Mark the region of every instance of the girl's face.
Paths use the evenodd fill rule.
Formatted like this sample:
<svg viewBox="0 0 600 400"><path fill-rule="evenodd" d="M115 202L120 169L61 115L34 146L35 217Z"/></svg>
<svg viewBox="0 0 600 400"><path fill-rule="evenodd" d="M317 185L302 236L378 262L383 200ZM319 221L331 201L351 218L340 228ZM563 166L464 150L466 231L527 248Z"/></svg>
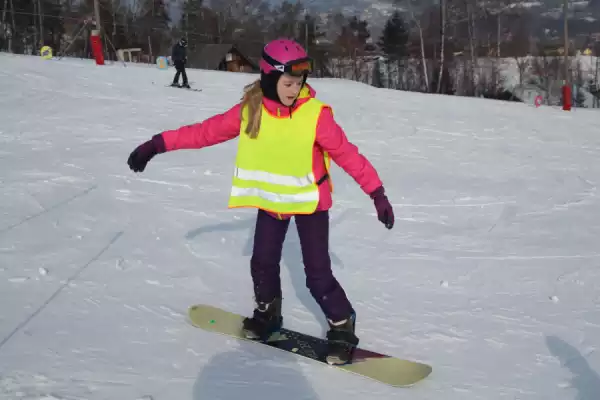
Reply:
<svg viewBox="0 0 600 400"><path fill-rule="evenodd" d="M281 101L284 105L288 107L292 105L299 94L302 87L303 77L297 77L286 74L283 74L279 80L277 84L277 93Z"/></svg>

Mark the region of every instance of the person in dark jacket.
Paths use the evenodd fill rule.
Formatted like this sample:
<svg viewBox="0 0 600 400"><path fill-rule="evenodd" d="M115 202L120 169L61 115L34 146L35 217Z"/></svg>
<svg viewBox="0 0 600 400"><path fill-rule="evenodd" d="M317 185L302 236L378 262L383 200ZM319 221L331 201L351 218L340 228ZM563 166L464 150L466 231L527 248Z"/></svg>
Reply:
<svg viewBox="0 0 600 400"><path fill-rule="evenodd" d="M173 81L172 86L179 86L179 76L182 75L183 83L181 87L190 88L188 82L187 75L185 69L185 64L187 61L187 56L186 52L187 44L187 40L183 38L173 46L172 51L171 59L176 69L176 73Z"/></svg>

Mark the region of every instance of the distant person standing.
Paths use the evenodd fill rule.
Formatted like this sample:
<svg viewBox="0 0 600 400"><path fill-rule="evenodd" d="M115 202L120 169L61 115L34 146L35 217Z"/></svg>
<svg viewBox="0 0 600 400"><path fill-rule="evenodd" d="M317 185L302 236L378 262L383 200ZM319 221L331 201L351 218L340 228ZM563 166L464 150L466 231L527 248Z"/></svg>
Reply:
<svg viewBox="0 0 600 400"><path fill-rule="evenodd" d="M187 45L187 41L185 38L181 38L172 48L172 53L171 58L176 70L173 82L171 86L179 86L179 77L181 74L183 81L181 87L190 88L188 82L187 75L185 69L185 64L187 61L187 56L186 51Z"/></svg>

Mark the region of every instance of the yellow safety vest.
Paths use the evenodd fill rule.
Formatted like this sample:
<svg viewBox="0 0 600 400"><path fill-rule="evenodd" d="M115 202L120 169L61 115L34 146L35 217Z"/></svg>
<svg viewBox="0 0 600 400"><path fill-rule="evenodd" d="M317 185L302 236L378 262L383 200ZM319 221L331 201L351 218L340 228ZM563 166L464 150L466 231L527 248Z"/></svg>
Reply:
<svg viewBox="0 0 600 400"><path fill-rule="evenodd" d="M242 207L253 207L277 213L286 213L309 214L315 211L319 201L318 177L313 175L313 147L315 142L317 122L321 111L325 104L318 100L312 98L296 109L291 117L277 117L270 114L263 105L259 134L254 140L245 133L248 117L247 107L243 108L235 170L229 202L229 208ZM325 167L329 170L329 157L325 152Z"/></svg>

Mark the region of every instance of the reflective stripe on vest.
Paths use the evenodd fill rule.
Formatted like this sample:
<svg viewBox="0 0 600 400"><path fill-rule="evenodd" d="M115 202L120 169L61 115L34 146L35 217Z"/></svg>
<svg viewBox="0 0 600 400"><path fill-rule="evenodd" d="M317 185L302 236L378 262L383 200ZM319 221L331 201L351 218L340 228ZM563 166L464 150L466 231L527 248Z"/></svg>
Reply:
<svg viewBox="0 0 600 400"><path fill-rule="evenodd" d="M231 195L235 197L257 197L275 203L300 203L307 202L311 203L316 200L318 201L319 197L318 192L313 191L305 193L295 194L281 194L270 192L257 188L242 188L234 186L232 188ZM271 211L284 212L281 210L273 210ZM291 213L291 210L287 211Z"/></svg>
<svg viewBox="0 0 600 400"><path fill-rule="evenodd" d="M245 180L249 180L260 181L275 184L290 186L300 187L309 186L316 181L312 172L306 176L300 177L284 175L280 175L264 171L247 170L237 167L236 166L235 177Z"/></svg>
<svg viewBox="0 0 600 400"><path fill-rule="evenodd" d="M316 127L323 103L315 99L310 99L296 109L291 117L278 117L271 115L263 106L261 120L261 127L257 138L252 139L244 132L247 124L247 107L243 110L233 183L228 207L254 207L278 213L313 213L319 203L319 190L313 171L313 150L316 134Z"/></svg>

